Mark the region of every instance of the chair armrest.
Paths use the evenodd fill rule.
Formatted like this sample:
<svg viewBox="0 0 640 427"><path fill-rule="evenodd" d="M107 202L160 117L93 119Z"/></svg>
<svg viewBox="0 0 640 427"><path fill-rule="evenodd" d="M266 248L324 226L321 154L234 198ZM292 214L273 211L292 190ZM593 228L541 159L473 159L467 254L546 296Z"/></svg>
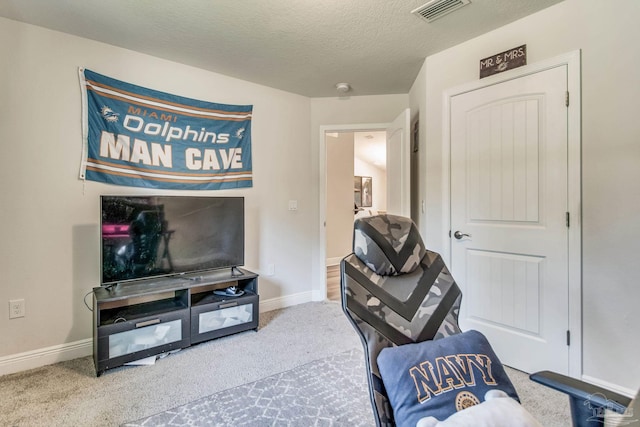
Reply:
<svg viewBox="0 0 640 427"><path fill-rule="evenodd" d="M531 380L567 394L573 398L578 399L585 403L588 402L594 407L602 407L620 413L624 412L631 401L631 398L619 394L603 388L557 373L549 371L542 371L530 375Z"/></svg>

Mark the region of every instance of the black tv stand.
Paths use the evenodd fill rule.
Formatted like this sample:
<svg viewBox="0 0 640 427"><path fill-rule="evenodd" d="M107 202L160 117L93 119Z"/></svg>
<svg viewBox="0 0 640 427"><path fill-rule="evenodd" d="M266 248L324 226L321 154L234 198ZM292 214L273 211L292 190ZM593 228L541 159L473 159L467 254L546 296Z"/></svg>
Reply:
<svg viewBox="0 0 640 427"><path fill-rule="evenodd" d="M94 360L97 376L101 375L104 371L130 362L164 353L216 338L252 329L257 331L259 318L258 275L238 267L234 269L224 269L198 273L129 282L93 288ZM244 292L240 295L217 295L214 291L231 287L232 285Z"/></svg>

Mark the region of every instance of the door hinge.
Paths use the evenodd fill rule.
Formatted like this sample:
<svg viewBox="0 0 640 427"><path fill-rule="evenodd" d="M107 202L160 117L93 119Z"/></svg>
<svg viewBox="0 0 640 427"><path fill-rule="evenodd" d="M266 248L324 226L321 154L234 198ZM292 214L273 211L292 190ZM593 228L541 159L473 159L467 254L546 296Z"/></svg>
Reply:
<svg viewBox="0 0 640 427"><path fill-rule="evenodd" d="M570 346L570 331L568 330L567 329L566 336L567 342L566 340L567 346Z"/></svg>
<svg viewBox="0 0 640 427"><path fill-rule="evenodd" d="M568 212L566 212L566 227L569 228L570 226L570 213Z"/></svg>
<svg viewBox="0 0 640 427"><path fill-rule="evenodd" d="M570 103L570 98L569 91L566 91L565 104L568 107Z"/></svg>

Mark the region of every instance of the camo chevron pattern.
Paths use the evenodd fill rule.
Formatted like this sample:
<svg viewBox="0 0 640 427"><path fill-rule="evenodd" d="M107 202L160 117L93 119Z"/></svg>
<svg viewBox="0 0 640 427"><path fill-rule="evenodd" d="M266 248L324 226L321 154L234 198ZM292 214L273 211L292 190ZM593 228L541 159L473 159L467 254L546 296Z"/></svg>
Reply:
<svg viewBox="0 0 640 427"><path fill-rule="evenodd" d="M354 224L354 232L353 253L372 270L381 275L395 275L412 272L419 264L425 253L425 249L420 235L415 225L411 219L393 215L378 215L357 219Z"/></svg>
<svg viewBox="0 0 640 427"><path fill-rule="evenodd" d="M462 295L439 254L425 249L416 227L410 219L389 215L381 215L362 219L369 220L368 225L356 222L356 231L354 235L354 253L346 257L341 264L341 286L343 310L360 336L363 342L371 399L378 426L394 426L393 415L378 371L377 358L380 351L386 347L441 338L459 333L458 316ZM403 270L389 267L399 260L387 252L389 247L393 247L396 254L411 252L409 259L417 254L422 254L413 268ZM379 274L381 270L390 274ZM415 251L415 245L421 247Z"/></svg>

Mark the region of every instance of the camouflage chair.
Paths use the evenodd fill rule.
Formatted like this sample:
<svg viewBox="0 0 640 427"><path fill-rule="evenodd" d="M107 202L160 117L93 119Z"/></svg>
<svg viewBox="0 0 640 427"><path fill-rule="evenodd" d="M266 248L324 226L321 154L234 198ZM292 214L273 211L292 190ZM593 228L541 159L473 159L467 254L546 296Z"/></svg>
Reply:
<svg viewBox="0 0 640 427"><path fill-rule="evenodd" d="M341 290L343 310L360 336L363 343L370 395L377 426L394 426L393 415L377 366L377 357L382 348L436 339L459 333L458 314L462 295L439 254L426 250L416 226L411 219L393 215L379 215L355 220L354 224L353 253L341 261Z"/></svg>

